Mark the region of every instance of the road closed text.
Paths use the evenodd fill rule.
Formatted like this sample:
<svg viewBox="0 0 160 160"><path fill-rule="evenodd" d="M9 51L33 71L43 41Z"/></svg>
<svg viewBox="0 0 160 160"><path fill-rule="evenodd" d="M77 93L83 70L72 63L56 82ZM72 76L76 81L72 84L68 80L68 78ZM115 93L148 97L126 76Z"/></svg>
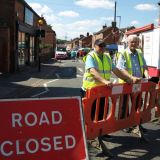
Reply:
<svg viewBox="0 0 160 160"><path fill-rule="evenodd" d="M53 132L53 136L52 137L50 133L49 136L45 136L48 135L45 133L45 126L44 128L42 132L44 132L44 136L45 137L32 134L34 136L32 137L26 137L14 139L10 138L3 140L0 141L0 154L5 157L9 157L14 155L18 155L33 154L40 152L50 152L66 150L71 150L75 148L76 146L76 140L75 136L70 133L65 134L65 130L64 130L62 135L54 135L54 131L55 129L56 131L56 126L60 126L62 124L63 118L62 113L58 111L52 111L48 112L42 112L39 114L37 114L33 112L29 112L25 114L17 113L13 113L12 112L10 120L11 119L10 127L13 129L17 129L18 133L21 134L21 128L26 126L27 130L31 130L35 127L44 125L52 128L54 129L50 132ZM63 129L63 124L62 127ZM55 128L52 127L54 126ZM36 138L34 137L37 136Z"/></svg>

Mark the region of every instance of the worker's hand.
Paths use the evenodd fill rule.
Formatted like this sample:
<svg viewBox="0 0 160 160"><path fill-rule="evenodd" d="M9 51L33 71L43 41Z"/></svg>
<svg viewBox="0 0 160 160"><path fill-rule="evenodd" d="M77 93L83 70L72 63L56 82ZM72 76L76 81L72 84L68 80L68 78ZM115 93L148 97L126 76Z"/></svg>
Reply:
<svg viewBox="0 0 160 160"><path fill-rule="evenodd" d="M132 79L132 83L140 83L141 82L141 78L132 76L131 79Z"/></svg>
<svg viewBox="0 0 160 160"><path fill-rule="evenodd" d="M112 82L110 81L105 80L104 83L106 85L110 87L112 86Z"/></svg>

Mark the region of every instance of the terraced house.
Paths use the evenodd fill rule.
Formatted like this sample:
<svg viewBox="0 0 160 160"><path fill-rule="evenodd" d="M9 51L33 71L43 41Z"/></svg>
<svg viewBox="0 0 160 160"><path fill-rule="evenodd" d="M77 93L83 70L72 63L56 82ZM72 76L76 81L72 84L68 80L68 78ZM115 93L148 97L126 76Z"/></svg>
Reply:
<svg viewBox="0 0 160 160"><path fill-rule="evenodd" d="M53 31L51 26L47 24L44 18L39 15L23 0L1 0L0 3L0 72L4 73L5 72L13 72L17 71L26 65L37 64L39 56L54 57L54 53L56 42L56 35L55 31ZM39 20L42 20L43 24L38 24ZM40 50L40 45L44 49Z"/></svg>

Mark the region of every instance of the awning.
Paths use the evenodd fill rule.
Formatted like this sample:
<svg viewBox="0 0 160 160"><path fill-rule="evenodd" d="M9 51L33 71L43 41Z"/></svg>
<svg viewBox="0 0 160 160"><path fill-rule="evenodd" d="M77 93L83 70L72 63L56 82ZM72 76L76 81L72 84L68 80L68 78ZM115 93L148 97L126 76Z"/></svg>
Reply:
<svg viewBox="0 0 160 160"><path fill-rule="evenodd" d="M107 45L106 48L109 50L118 50L118 48L117 44L109 44L111 45Z"/></svg>

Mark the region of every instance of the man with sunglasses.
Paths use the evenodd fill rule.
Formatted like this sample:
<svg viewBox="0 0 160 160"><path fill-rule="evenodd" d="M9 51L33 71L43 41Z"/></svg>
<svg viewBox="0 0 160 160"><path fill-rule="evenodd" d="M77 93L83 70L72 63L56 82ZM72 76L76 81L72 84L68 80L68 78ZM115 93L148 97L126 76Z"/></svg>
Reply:
<svg viewBox="0 0 160 160"><path fill-rule="evenodd" d="M88 53L87 56L85 63L85 71L83 79L82 90L82 97L86 96L85 95L85 91L90 88L101 85L104 85L111 86L112 84L111 80L110 82L111 72L112 72L118 77L129 83L134 83L140 80L139 78L135 77L123 72L117 68L116 67L113 63L111 57L106 52L106 46L105 42L101 39L97 39L94 44L94 50Z"/></svg>

